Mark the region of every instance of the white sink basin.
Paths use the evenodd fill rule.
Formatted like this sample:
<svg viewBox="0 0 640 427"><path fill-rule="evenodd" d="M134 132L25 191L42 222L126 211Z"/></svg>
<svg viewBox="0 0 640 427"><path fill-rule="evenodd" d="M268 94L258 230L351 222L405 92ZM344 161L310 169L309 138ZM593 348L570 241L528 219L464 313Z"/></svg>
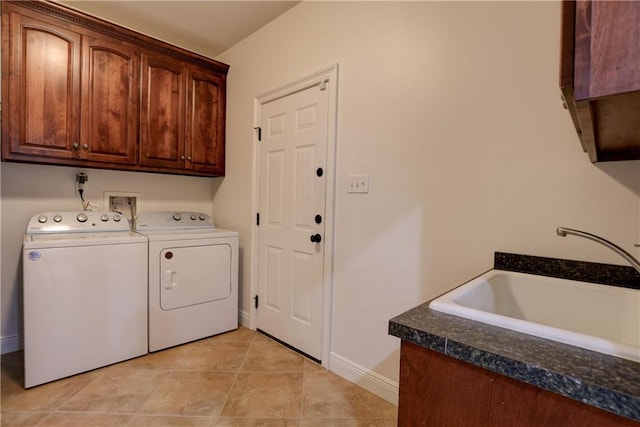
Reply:
<svg viewBox="0 0 640 427"><path fill-rule="evenodd" d="M431 301L429 307L438 311L532 335L640 362L640 290L631 289L499 270L492 270Z"/></svg>

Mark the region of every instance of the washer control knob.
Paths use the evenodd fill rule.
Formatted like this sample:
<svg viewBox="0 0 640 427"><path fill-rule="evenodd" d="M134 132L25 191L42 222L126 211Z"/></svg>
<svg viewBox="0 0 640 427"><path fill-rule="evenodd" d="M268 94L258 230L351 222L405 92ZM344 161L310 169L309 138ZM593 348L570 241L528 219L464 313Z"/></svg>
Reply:
<svg viewBox="0 0 640 427"><path fill-rule="evenodd" d="M45 215L40 215L38 218L38 222L41 223L46 223L48 219Z"/></svg>
<svg viewBox="0 0 640 427"><path fill-rule="evenodd" d="M61 222L63 218L62 217L61 215L56 215L53 217L53 221L57 223Z"/></svg>
<svg viewBox="0 0 640 427"><path fill-rule="evenodd" d="M197 215L193 214L191 214L190 217L191 220L194 221L197 219Z"/></svg>
<svg viewBox="0 0 640 427"><path fill-rule="evenodd" d="M87 221L88 219L87 215L83 213L79 213L76 218L78 222L83 223Z"/></svg>
<svg viewBox="0 0 640 427"><path fill-rule="evenodd" d="M180 221L182 218L180 214L178 213L174 213L172 217L175 221Z"/></svg>
<svg viewBox="0 0 640 427"><path fill-rule="evenodd" d="M202 222L203 221L207 218L205 216L201 214L200 216L199 214L199 218Z"/></svg>
<svg viewBox="0 0 640 427"><path fill-rule="evenodd" d="M120 222L121 220L121 216L119 215L114 215L113 220L116 222Z"/></svg>
<svg viewBox="0 0 640 427"><path fill-rule="evenodd" d="M108 221L109 218L108 215L104 214L102 215L101 215L100 219L102 219L100 220L104 222Z"/></svg>

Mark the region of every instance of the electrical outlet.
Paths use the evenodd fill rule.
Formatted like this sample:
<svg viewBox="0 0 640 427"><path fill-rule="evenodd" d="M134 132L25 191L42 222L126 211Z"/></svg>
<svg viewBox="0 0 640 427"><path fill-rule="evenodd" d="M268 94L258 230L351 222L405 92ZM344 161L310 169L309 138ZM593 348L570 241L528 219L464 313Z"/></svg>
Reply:
<svg viewBox="0 0 640 427"><path fill-rule="evenodd" d="M359 175L348 175L348 193L369 193L369 174L361 174Z"/></svg>

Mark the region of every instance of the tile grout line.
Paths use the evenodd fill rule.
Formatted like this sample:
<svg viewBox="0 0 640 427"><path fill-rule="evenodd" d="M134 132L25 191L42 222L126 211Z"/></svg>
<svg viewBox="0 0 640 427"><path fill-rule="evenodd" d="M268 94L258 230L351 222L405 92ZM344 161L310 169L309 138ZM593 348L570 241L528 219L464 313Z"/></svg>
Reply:
<svg viewBox="0 0 640 427"><path fill-rule="evenodd" d="M48 415L41 420L41 421L36 424L37 427L41 425L55 414L62 412L64 412L59 410L63 405L67 403L92 383L103 376L104 376L104 372L96 375L96 377L89 381L65 399L58 404L53 410L47 411ZM71 378L79 374L70 377L64 378L66 379ZM84 374L83 372L78 375ZM46 383L42 385L47 385Z"/></svg>
<svg viewBox="0 0 640 427"><path fill-rule="evenodd" d="M305 380L307 372L307 360L303 356L302 382L301 385L300 401L299 424L301 426L303 422L304 418L304 404L305 384Z"/></svg>
<svg viewBox="0 0 640 427"><path fill-rule="evenodd" d="M221 406L220 411L216 417L215 425L217 425L228 402L232 392L237 382L240 373L245 363L252 346L255 340L255 337L257 333L253 331L252 337L249 343L249 345L243 358L242 362L238 368L233 382L228 392L224 402Z"/></svg>
<svg viewBox="0 0 640 427"><path fill-rule="evenodd" d="M136 410L128 421L126 425L129 426L136 416L141 415L143 416L148 414L140 413L140 411L162 385L166 381L173 376L176 371L177 370L173 369L168 371L167 375L156 385L145 400L140 405ZM153 371L158 372L158 371L162 372L167 370L159 370L154 368ZM137 369L138 371L141 369Z"/></svg>

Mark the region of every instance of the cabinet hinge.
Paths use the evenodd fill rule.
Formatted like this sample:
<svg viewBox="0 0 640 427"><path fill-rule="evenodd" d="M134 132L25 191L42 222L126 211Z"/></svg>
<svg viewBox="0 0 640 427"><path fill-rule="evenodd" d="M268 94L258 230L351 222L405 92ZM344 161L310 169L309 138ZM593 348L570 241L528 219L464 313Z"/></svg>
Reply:
<svg viewBox="0 0 640 427"><path fill-rule="evenodd" d="M256 225L259 226L260 224L260 215L258 212L256 215Z"/></svg>
<svg viewBox="0 0 640 427"><path fill-rule="evenodd" d="M257 309L259 305L259 298L257 294L254 297L254 307Z"/></svg>
<svg viewBox="0 0 640 427"><path fill-rule="evenodd" d="M254 130L257 130L258 134L258 141L261 141L262 131L261 127L254 127Z"/></svg>

